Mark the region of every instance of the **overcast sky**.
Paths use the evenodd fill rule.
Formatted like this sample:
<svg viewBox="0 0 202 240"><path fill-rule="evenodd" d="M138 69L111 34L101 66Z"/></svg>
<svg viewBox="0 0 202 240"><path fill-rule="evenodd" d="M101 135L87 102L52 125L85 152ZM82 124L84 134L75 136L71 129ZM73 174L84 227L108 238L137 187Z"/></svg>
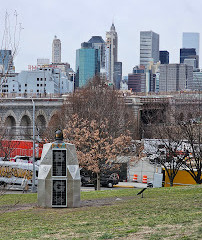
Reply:
<svg viewBox="0 0 202 240"><path fill-rule="evenodd" d="M62 62L69 62L72 68L75 69L75 65L76 49L80 48L81 42L87 41L94 35L101 35L105 41L105 33L109 30L113 20L118 34L118 60L123 62L123 76L131 72L133 67L139 64L139 45L140 31L148 30L152 30L160 35L160 50L168 50L170 53L170 63L179 63L179 50L182 46L182 32L200 32L202 29L202 16L201 12L202 6L202 0L171 0L167 1L163 0L84 0L35 0L31 1L25 0L2 0L0 12L0 40L1 40L4 27L4 17L6 10L10 15L10 22L13 23L13 14L16 9L18 16L18 20L22 25L21 37L18 52L14 60L17 72L28 69L28 65L36 65L37 58L47 58L52 59L52 41L55 34L61 40L62 46Z"/></svg>

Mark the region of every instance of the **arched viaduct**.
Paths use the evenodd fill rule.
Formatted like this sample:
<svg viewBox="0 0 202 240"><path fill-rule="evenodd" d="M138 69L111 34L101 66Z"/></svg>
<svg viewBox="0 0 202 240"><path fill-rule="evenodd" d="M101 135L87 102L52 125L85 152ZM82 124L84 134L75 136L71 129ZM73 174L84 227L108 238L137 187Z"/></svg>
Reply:
<svg viewBox="0 0 202 240"><path fill-rule="evenodd" d="M0 113L1 127L11 134L15 139L30 139L30 136L32 136L33 124L33 108L35 104L35 119L36 133L42 130L46 129L46 128L53 117L57 116L58 113L63 105L63 98L52 98L54 99L40 98L1 98L0 101Z"/></svg>
<svg viewBox="0 0 202 240"><path fill-rule="evenodd" d="M136 125L135 127L141 138L142 134L142 128L146 132L148 126L153 123L157 125L158 121L168 122L167 123L175 121L176 115L183 121L200 117L202 114L202 96L196 93L196 94L159 95L139 96L133 95L125 97L125 103L132 108L136 117ZM14 138L24 139L28 139L32 136L33 116L33 101L35 105L35 123L37 131L43 130L47 127L49 122L55 117L56 117L61 108L64 104L66 98L0 98L0 113L1 127L2 127L13 134ZM145 116L149 117L149 121Z"/></svg>

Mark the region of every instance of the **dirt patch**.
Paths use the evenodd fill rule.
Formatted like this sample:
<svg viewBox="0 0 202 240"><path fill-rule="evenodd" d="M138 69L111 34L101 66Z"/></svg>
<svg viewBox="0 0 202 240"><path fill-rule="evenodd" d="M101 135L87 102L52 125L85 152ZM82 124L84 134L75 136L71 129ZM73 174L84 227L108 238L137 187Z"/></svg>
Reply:
<svg viewBox="0 0 202 240"><path fill-rule="evenodd" d="M118 198L114 197L110 198L94 199L90 200L81 200L81 204L80 208L92 207L109 205L113 205L118 204L118 203L127 201L138 197L134 196L130 196L132 197L124 197ZM44 208L39 208L36 203L32 204L23 204L5 205L0 207L0 214L4 213L5 212L13 212L23 210L27 210L35 208L40 209L46 209Z"/></svg>

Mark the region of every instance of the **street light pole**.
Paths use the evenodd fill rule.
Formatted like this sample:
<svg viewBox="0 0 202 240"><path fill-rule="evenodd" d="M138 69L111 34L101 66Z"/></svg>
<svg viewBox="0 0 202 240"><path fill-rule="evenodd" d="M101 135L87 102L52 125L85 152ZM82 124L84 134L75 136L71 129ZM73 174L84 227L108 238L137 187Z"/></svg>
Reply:
<svg viewBox="0 0 202 240"><path fill-rule="evenodd" d="M33 99L32 98L33 110L33 161L32 159L33 168L32 183L32 192L35 193L36 191L35 180L36 176L35 165L35 103Z"/></svg>

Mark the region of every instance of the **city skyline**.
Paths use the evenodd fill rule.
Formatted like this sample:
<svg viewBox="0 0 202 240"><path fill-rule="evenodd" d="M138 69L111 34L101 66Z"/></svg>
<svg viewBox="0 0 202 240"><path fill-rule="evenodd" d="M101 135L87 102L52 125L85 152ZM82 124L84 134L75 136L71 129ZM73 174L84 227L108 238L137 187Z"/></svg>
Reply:
<svg viewBox="0 0 202 240"><path fill-rule="evenodd" d="M113 21L115 25L119 38L119 45L118 49L119 55L119 61L123 62L123 76L131 73L134 66L139 64L140 56L139 52L140 40L140 31L153 31L159 34L160 38L160 46L159 50L167 50L170 54L170 63L179 63L180 48L182 48L182 36L183 32L196 32L200 33L200 20L202 20L200 14L200 7L202 3L198 0L193 3L188 0L171 1L162 3L158 0L149 5L150 1L144 0L140 2L136 1L126 0L126 2L109 0L97 1L92 4L92 0L86 0L85 3L81 0L69 1L45 1L41 2L37 0L28 4L23 1L8 0L2 3L0 12L2 16L0 20L0 37L2 37L3 25L6 9L11 16L16 9L18 16L18 22L21 22L23 27L18 54L14 60L16 71L27 70L27 65L36 65L37 58L52 58L52 41L55 34L61 40L62 48L62 62L69 62L75 71L76 51L80 46L80 44L93 36L102 36L103 40ZM80 14L75 14L75 12L80 12Z"/></svg>

